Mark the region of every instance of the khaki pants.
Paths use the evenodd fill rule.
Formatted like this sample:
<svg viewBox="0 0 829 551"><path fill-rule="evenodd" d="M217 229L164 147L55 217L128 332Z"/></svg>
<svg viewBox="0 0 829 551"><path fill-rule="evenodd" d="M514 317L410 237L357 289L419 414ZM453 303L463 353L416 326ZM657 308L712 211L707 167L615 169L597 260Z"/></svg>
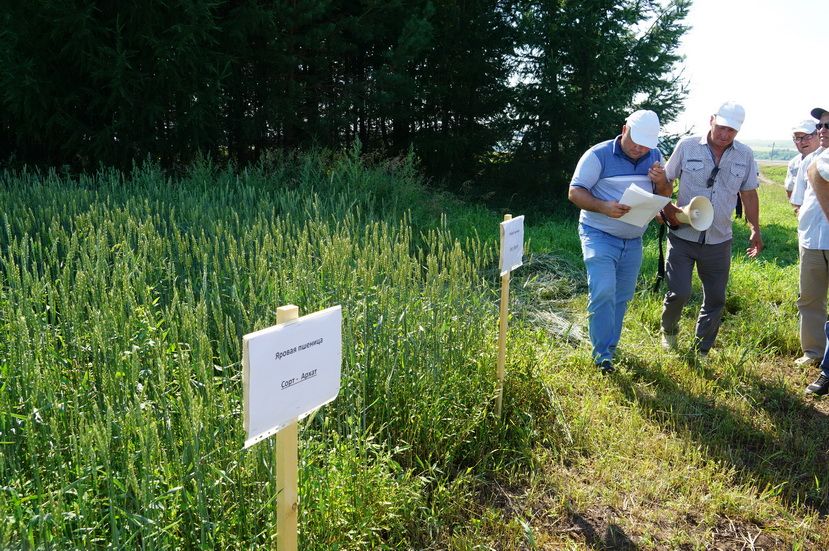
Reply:
<svg viewBox="0 0 829 551"><path fill-rule="evenodd" d="M827 320L827 287L829 287L829 250L813 249L808 249L800 247L800 267L799 296L797 303L799 314L799 328L801 347L805 356L818 359L823 357L826 341L824 326Z"/></svg>

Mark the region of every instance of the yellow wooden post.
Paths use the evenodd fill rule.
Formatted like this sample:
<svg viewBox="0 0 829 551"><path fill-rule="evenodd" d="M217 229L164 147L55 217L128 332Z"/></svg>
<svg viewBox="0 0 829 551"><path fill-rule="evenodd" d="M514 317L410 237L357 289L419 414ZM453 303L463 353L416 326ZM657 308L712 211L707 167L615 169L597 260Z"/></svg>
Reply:
<svg viewBox="0 0 829 551"><path fill-rule="evenodd" d="M298 539L297 535L298 517L298 423L295 419L276 433L274 453L274 465L277 496L276 501L277 533L276 544L278 551L296 551ZM277 323L283 323L297 319L299 315L299 308L294 305L287 305L277 308Z"/></svg>
<svg viewBox="0 0 829 551"><path fill-rule="evenodd" d="M509 270L501 279L500 311L499 320L498 354L497 363L497 383L496 406L496 413L500 418L502 409L504 377L505 372L506 341L508 318L509 286L510 278ZM512 219L512 214L504 214L504 221L508 221Z"/></svg>

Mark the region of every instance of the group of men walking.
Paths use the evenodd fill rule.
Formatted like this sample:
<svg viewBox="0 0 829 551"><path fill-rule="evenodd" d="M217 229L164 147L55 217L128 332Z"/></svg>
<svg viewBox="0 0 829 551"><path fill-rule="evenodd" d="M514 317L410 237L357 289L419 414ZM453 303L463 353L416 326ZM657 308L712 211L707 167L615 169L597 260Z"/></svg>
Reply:
<svg viewBox="0 0 829 551"><path fill-rule="evenodd" d="M696 323L692 349L699 357L706 357L716 342L724 308L732 253L732 217L739 197L750 232L746 254L754 259L764 247L759 223L758 172L752 150L735 139L746 117L742 105L726 101L710 118L708 132L680 140L664 167L657 145L660 126L657 114L647 110L636 111L627 118L619 136L591 147L579 160L570 183L569 198L580 209L579 232L588 279L588 327L594 361L603 374L612 373L624 315L634 292L642 259L642 236L646 229L620 220L631 208L620 201L626 189L632 185L656 195L672 198L675 180L678 184L675 202L668 202L656 219L669 227L665 274L667 285L661 316L661 343L665 349L676 349L681 312L690 299L694 266L702 283L703 299ZM793 139L799 154L789 165L785 188L798 214L801 269L799 306L802 355L795 363L820 363L822 373L806 392L821 395L829 392L829 351L826 346L829 335L826 305L829 278L829 161L829 111L817 107L810 113L814 119L804 120L793 128ZM704 228L681 223L677 216L694 198L701 196L709 200L714 215L711 224Z"/></svg>

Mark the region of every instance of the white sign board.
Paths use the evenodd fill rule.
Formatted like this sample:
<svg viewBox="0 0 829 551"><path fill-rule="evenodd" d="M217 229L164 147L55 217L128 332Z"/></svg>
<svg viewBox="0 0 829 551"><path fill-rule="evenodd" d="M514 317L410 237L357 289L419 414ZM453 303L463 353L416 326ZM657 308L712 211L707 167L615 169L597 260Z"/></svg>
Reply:
<svg viewBox="0 0 829 551"><path fill-rule="evenodd" d="M336 398L339 393L342 357L342 311L339 305L243 336L243 366L245 449L275 433L284 426Z"/></svg>
<svg viewBox="0 0 829 551"><path fill-rule="evenodd" d="M524 246L524 214L510 220L501 222L500 227L500 275L503 276L522 265L523 252Z"/></svg>

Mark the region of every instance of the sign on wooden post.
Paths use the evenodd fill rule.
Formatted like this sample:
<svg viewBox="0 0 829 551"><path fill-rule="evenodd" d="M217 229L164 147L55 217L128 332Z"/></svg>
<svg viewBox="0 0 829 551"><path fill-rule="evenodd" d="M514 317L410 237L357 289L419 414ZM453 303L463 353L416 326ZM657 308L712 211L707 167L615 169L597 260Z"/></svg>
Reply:
<svg viewBox="0 0 829 551"><path fill-rule="evenodd" d="M277 309L277 325L243 336L243 374L245 449L276 433L274 465L276 486L277 544L278 551L293 551L297 550L298 474L298 420L336 397L339 391L342 357L342 320L341 307L337 306L298 318L297 306L289 305Z"/></svg>
<svg viewBox="0 0 829 551"><path fill-rule="evenodd" d="M500 255L501 293L499 315L499 327L497 373L496 408L496 414L500 417L502 409L506 348L506 339L507 333L510 272L516 268L521 266L523 262L524 232L524 216L522 215L513 219L511 214L506 214L503 221L500 225Z"/></svg>

